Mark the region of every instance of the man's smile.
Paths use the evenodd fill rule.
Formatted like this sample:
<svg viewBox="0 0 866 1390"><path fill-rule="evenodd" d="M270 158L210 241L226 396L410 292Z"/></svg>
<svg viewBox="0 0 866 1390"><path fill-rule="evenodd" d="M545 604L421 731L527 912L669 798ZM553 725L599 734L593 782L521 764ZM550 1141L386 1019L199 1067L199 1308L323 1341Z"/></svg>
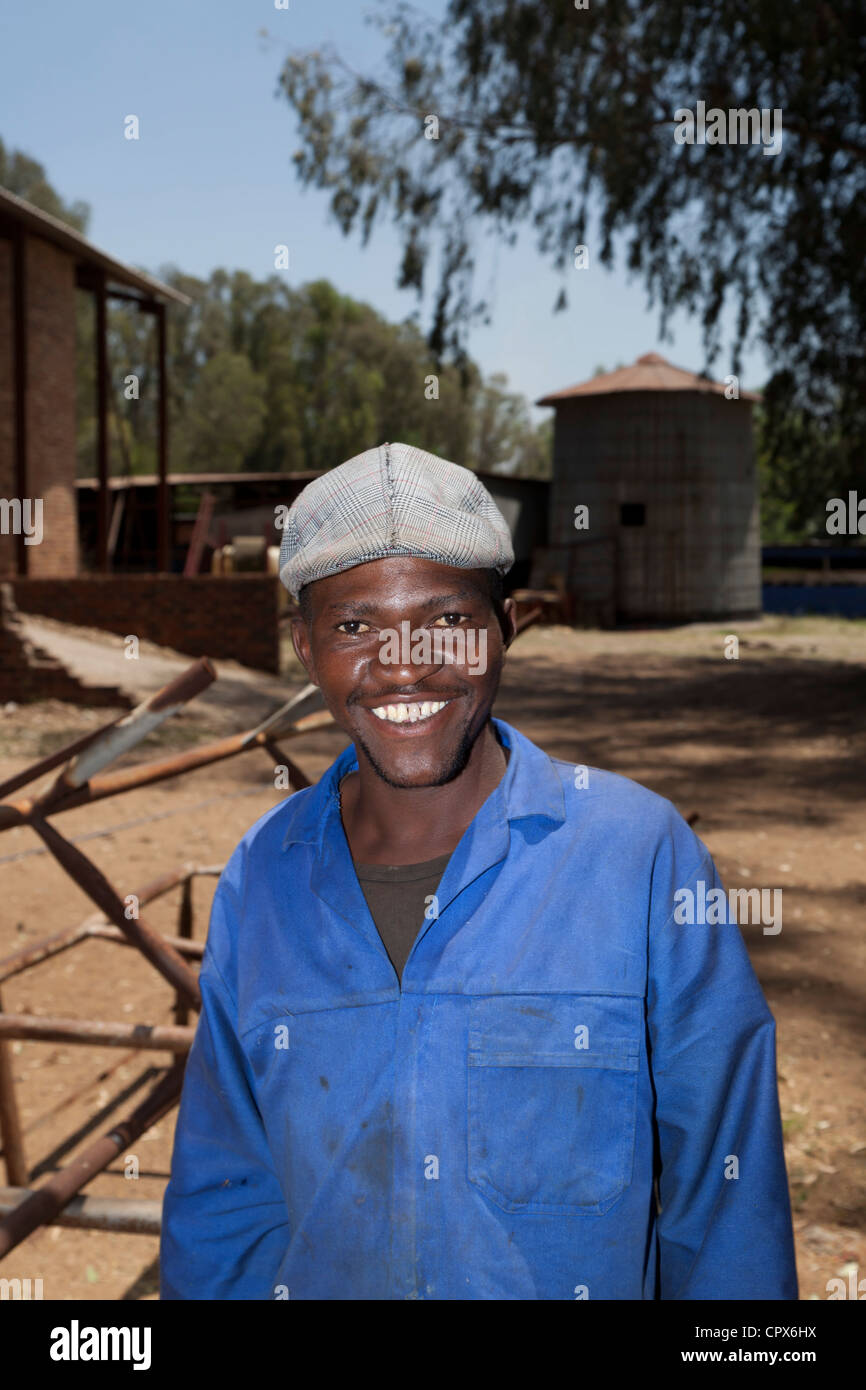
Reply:
<svg viewBox="0 0 866 1390"><path fill-rule="evenodd" d="M455 701L451 698L447 700L408 701L404 700L383 703L374 707L362 707L383 725L397 730L402 734L430 726L435 722L439 723L439 716Z"/></svg>

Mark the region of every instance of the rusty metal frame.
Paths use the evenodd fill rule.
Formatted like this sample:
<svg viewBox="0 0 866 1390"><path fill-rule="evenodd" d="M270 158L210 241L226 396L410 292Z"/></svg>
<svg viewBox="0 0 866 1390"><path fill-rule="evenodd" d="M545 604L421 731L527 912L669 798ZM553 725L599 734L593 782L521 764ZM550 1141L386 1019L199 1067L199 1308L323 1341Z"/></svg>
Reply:
<svg viewBox="0 0 866 1390"><path fill-rule="evenodd" d="M200 1008L198 981L191 964L202 956L204 945L193 939L192 881L196 876L219 875L223 866L186 863L146 883L135 896L138 908L175 889L181 889L176 936L166 936L147 924L138 910L129 918L126 900L80 848L59 832L49 818L66 810L155 783L260 747L277 765L285 766L293 791L312 784L299 766L286 755L278 742L333 725L316 686L308 685L254 728L179 754L105 773L107 765L142 742L157 727L213 682L217 674L209 659L202 657L170 684L126 714L40 760L0 785L0 831L19 825L29 825L68 874L96 905L97 912L0 959L0 984L91 938L136 948L174 989L174 1024L134 1024L5 1013L0 1003L0 1138L9 1187L0 1188L0 1259L44 1224L64 1224L89 1229L157 1233L159 1202L80 1197L81 1189L131 1143L172 1109L180 1097L185 1059L196 1030L187 1023L191 1009ZM9 1046L14 1039L130 1049L129 1057L148 1051L168 1051L174 1058L150 1091L125 1120L113 1126L40 1187L31 1189ZM62 769L47 788L29 797L3 800L58 767ZM80 1131L59 1145L63 1152L81 1139Z"/></svg>

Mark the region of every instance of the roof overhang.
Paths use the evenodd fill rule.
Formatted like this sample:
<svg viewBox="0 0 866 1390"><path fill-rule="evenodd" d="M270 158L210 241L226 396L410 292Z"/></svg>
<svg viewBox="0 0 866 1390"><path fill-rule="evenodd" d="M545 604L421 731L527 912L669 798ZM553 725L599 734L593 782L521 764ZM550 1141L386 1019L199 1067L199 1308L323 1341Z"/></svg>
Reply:
<svg viewBox="0 0 866 1390"><path fill-rule="evenodd" d="M20 226L32 235L39 236L67 252L75 261L77 266L102 271L108 280L134 289L150 299L160 299L188 305L192 302L189 297L151 276L112 258L66 224L4 188L0 187L0 234L4 223Z"/></svg>

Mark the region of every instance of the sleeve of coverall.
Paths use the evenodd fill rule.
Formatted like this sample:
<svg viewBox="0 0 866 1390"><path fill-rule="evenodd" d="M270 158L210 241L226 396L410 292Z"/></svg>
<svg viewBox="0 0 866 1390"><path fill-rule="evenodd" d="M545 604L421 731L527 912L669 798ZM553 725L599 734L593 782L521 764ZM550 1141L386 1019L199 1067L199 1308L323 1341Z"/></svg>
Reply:
<svg viewBox="0 0 866 1390"><path fill-rule="evenodd" d="M251 1089L249 1069L234 1027L235 1008L209 951L212 937L224 939L232 898L221 879L214 897L208 943L200 977L202 1008L187 1066L175 1137L170 1180L164 1200L160 1260L162 1300L273 1299L279 1266L289 1243L287 1212L271 1161L262 1121Z"/></svg>
<svg viewBox="0 0 866 1390"><path fill-rule="evenodd" d="M798 1297L791 1216L777 1088L775 1048L775 1024L752 967L739 927L723 905L719 925L677 923L673 912L651 938L648 1021L659 1146L658 1297L664 1300L794 1300ZM723 887L708 854L688 882L676 884L675 858L670 866L671 888L686 888L696 895ZM666 906L678 900L666 894Z"/></svg>

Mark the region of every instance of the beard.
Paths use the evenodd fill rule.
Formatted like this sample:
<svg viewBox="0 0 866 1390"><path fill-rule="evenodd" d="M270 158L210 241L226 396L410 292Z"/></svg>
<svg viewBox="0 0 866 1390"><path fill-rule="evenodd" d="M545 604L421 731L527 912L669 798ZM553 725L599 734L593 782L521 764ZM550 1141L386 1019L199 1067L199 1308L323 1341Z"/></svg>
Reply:
<svg viewBox="0 0 866 1390"><path fill-rule="evenodd" d="M388 785L400 789L413 789L445 785L459 775L465 767L475 741L484 728L486 724L474 736L468 723L462 730L458 743L443 769L430 775L430 779L422 783L396 778L382 767L364 739L357 733L353 735L353 740L359 744L376 775Z"/></svg>

